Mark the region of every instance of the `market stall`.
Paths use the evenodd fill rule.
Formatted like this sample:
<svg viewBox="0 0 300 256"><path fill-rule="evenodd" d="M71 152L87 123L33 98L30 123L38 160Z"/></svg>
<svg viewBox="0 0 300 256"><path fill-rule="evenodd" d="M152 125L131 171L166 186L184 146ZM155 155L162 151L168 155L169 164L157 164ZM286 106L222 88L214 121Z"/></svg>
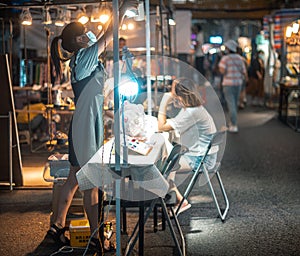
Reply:
<svg viewBox="0 0 300 256"><path fill-rule="evenodd" d="M271 51L274 53L272 63L272 71L274 75L273 80L273 86L279 95L278 116L280 120L292 127L295 131L299 131L300 124L299 119L299 99L300 77L300 32L299 28L300 22L300 9L284 9L275 12L271 15L264 18L264 25L265 37L270 40ZM280 63L277 73L273 72L276 68L276 61Z"/></svg>

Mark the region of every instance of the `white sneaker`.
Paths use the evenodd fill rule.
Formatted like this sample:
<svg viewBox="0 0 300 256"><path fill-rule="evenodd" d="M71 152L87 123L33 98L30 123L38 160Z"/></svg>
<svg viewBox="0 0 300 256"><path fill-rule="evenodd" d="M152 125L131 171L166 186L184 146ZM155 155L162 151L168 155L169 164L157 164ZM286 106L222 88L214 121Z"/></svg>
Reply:
<svg viewBox="0 0 300 256"><path fill-rule="evenodd" d="M233 125L231 125L230 127L229 125L228 131L232 133L237 133L238 131L238 127Z"/></svg>

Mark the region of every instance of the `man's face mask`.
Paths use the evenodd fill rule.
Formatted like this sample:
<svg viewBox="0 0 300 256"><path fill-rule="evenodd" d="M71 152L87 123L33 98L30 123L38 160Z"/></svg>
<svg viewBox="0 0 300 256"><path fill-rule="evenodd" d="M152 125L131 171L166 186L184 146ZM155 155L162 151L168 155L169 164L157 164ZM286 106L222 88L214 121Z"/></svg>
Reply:
<svg viewBox="0 0 300 256"><path fill-rule="evenodd" d="M90 31L86 32L86 35L89 39L88 46L90 46L97 42L97 39L94 33Z"/></svg>

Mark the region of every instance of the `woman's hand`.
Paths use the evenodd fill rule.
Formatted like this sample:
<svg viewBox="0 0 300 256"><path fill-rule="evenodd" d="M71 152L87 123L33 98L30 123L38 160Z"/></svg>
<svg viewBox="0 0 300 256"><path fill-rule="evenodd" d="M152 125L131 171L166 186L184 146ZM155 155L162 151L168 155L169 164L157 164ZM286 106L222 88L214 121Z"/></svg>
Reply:
<svg viewBox="0 0 300 256"><path fill-rule="evenodd" d="M167 107L173 100L173 98L172 93L169 92L164 94L160 104L158 116L158 127L159 131L169 131L173 129L167 122L166 111L167 113Z"/></svg>

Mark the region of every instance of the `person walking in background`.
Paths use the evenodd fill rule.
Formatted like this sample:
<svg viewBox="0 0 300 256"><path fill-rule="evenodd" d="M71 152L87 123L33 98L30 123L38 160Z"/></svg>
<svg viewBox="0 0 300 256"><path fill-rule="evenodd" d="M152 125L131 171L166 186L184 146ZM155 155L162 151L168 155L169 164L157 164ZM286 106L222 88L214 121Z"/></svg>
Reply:
<svg viewBox="0 0 300 256"><path fill-rule="evenodd" d="M221 59L224 54L224 52L222 51L216 53L214 59L212 69L213 82L212 83L213 87L215 90L218 96L222 106L225 107L226 105L226 104L223 91L222 82L223 76L219 69L219 66L218 66Z"/></svg>
<svg viewBox="0 0 300 256"><path fill-rule="evenodd" d="M243 82L241 88L240 96L239 101L239 107L240 109L244 109L247 102L246 93L246 85L248 81L248 77L244 77ZM242 58L243 59L246 70L248 70L248 64L246 59L243 55L243 52L241 47L238 47L237 50L237 52Z"/></svg>
<svg viewBox="0 0 300 256"><path fill-rule="evenodd" d="M196 36L195 55L195 67L204 77L205 75L204 63L205 55L203 51L202 46L204 43L204 37L202 29L202 25L198 24L196 26Z"/></svg>
<svg viewBox="0 0 300 256"><path fill-rule="evenodd" d="M281 69L281 57L279 53L278 52L274 52L274 63L272 77L272 89L271 96L266 104L266 106L270 108L274 108L275 104L273 103L278 102L278 98L280 93L280 89Z"/></svg>
<svg viewBox="0 0 300 256"><path fill-rule="evenodd" d="M248 84L246 89L247 93L247 94L251 96L251 103L254 107L258 105L263 106L264 104L264 77L265 71L263 57L264 59L264 52L260 49L254 56L254 57L251 62L248 72L249 78Z"/></svg>
<svg viewBox="0 0 300 256"><path fill-rule="evenodd" d="M122 56L122 52L121 52L124 46L127 46L127 43L125 38L124 37L120 37L119 40L119 47L120 51L119 55Z"/></svg>
<svg viewBox="0 0 300 256"><path fill-rule="evenodd" d="M233 40L229 40L224 44L226 48L226 53L221 59L218 66L220 71L223 75L222 85L228 111L229 117L229 123L228 132L238 133L237 118L237 113L241 87L244 79L247 79L247 71L242 58L237 52L237 47L238 47L237 43Z"/></svg>
<svg viewBox="0 0 300 256"><path fill-rule="evenodd" d="M56 217L47 234L59 245L68 245L69 241L65 234L65 228L66 216L74 195L78 187L78 182L75 174L84 166L103 144L104 131L103 128L103 103L104 69L98 57L105 49L106 45L112 40L113 35L112 22L110 22L105 33L99 38L89 32L87 33L86 29L80 22L72 22L65 26L60 36L55 37L52 41L51 46L51 57L54 64L57 76L61 76L61 61L67 61L63 57L59 43L61 40L61 47L70 54L71 83L75 98L76 108L70 125L69 134L69 161L71 166L67 180L62 187L57 209ZM89 221L91 234L91 240L89 246L90 250L103 254L103 249L99 238L98 225L98 188L96 187L84 191L83 199L84 203L84 207ZM123 1L119 11L119 22L121 23L127 9L137 8L139 2L135 0Z"/></svg>

